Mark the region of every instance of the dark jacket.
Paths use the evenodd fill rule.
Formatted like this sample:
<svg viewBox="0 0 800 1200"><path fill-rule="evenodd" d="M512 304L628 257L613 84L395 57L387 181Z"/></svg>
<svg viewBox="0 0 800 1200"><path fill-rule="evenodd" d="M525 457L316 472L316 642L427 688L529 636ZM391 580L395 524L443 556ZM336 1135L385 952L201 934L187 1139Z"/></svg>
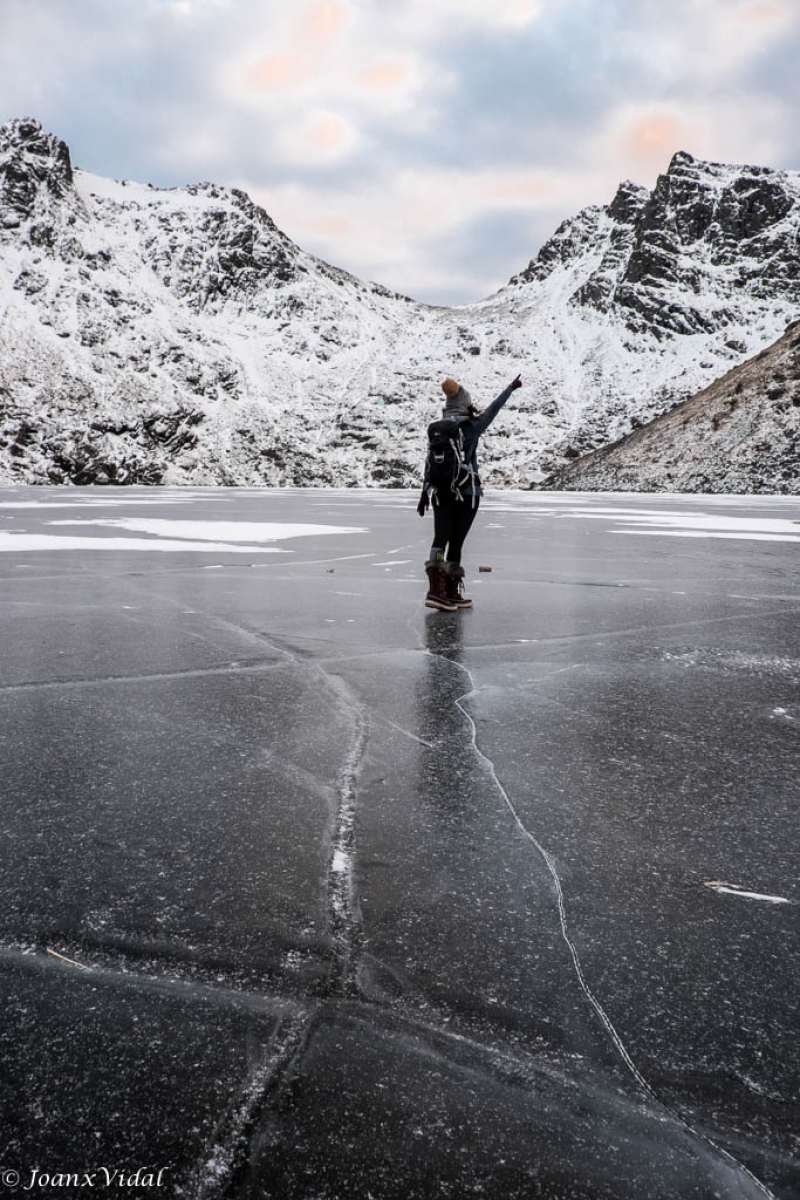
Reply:
<svg viewBox="0 0 800 1200"><path fill-rule="evenodd" d="M477 452L478 444L481 434L487 429L509 398L514 389L510 385L476 417L470 418L464 423L463 430L464 448L466 461L473 469L472 481L463 488L464 495L483 495L483 493L478 473Z"/></svg>

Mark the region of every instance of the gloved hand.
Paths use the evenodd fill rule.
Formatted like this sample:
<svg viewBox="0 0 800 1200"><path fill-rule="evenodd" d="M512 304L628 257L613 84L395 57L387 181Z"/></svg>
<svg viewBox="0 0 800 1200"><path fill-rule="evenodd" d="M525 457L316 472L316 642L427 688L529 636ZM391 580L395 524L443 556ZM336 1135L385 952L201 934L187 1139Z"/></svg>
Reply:
<svg viewBox="0 0 800 1200"><path fill-rule="evenodd" d="M522 382L520 376L521 375L517 375L510 385L511 389L515 390L522 386Z"/></svg>
<svg viewBox="0 0 800 1200"><path fill-rule="evenodd" d="M417 508L418 515L424 517L429 505L429 498L427 492L423 490Z"/></svg>

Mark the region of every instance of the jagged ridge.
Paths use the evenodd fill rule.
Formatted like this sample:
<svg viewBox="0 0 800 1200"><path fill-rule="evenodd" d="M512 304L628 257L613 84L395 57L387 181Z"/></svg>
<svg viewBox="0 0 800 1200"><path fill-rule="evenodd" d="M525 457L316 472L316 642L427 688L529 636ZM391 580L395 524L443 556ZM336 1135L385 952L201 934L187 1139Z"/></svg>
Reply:
<svg viewBox="0 0 800 1200"><path fill-rule="evenodd" d="M609 206L588 208L560 228L531 264L494 297L456 310L423 305L322 262L298 248L246 194L209 183L169 190L106 180L72 168L68 148L29 117L0 128L0 481L410 485L418 481L425 426L439 405L438 381L448 373L462 378L479 402L487 402L519 370L527 383L485 440L484 477L492 485L533 486L568 458L600 446L666 410L770 342L800 310L800 174L702 163L678 153L652 192L625 182Z"/></svg>

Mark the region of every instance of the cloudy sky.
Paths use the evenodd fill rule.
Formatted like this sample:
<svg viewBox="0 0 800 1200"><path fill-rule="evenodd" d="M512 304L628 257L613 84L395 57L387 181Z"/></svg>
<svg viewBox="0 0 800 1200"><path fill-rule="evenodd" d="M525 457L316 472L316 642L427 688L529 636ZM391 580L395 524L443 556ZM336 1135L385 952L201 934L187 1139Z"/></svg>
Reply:
<svg viewBox="0 0 800 1200"><path fill-rule="evenodd" d="M204 179L245 188L303 248L358 274L433 303L465 303L488 295L524 266L561 221L588 204L608 202L626 177L650 187L678 148L703 158L800 170L800 0L0 0L0 122L14 116L33 115L70 144L74 164L95 173L171 186Z"/></svg>

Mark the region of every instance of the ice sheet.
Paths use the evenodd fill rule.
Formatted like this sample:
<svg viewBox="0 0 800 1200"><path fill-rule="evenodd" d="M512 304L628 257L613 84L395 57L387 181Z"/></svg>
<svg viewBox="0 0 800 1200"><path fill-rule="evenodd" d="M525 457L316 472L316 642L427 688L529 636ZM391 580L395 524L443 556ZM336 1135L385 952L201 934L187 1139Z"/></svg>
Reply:
<svg viewBox="0 0 800 1200"><path fill-rule="evenodd" d="M448 615L423 608L430 522L417 519L410 494L225 491L204 497L158 490L152 524L137 507L52 526L50 510L10 508L12 549L33 537L77 551L0 564L3 829L9 852L0 884L0 963L11 994L3 1063L30 1093L31 1066L60 1054L64 1070L35 1073L36 1103L78 1141L92 1094L104 1094L104 1056L81 1043L83 1091L71 1105L69 1036L83 1008L44 1012L41 987L22 990L9 964L30 956L91 986L111 975L107 1045L118 1035L127 1055L113 1093L130 1097L164 1049L136 1035L138 984L172 1004L184 987L186 1022L206 1021L210 996L224 1013L297 1002L296 1021L280 1024L235 1077L214 1071L227 1050L228 1023L217 1022L196 1073L213 1084L205 1145L186 1139L196 1167L225 1177L246 1161L251 1189L307 1196L309 1160L344 1194L358 1194L359 1180L407 1180L406 1196L426 1196L423 1178L525 1200L535 1179L544 1190L615 1196L763 1195L749 1169L784 1200L798 1181L789 1100L797 1091L794 988L788 965L796 952L796 676L800 657L796 555L783 542L662 542L613 536L635 517L770 520L798 515L783 499L581 499L578 518L561 498L515 497L499 530L479 512L464 553L474 610ZM269 557L292 542L239 541L246 533L321 528L344 530L299 553ZM38 1145L40 1125L12 1088L7 1116L27 1146ZM132 1106L107 1160L143 1135L147 1122ZM91 559L84 548L167 550L174 541L185 554ZM743 903L703 887L704 880L740 880ZM171 1138L193 1114L173 1093ZM392 567L415 562L414 581L400 588ZM595 1137L591 1154L571 1150L586 1143L587 1104ZM168 1025L180 1045L181 1009Z"/></svg>

